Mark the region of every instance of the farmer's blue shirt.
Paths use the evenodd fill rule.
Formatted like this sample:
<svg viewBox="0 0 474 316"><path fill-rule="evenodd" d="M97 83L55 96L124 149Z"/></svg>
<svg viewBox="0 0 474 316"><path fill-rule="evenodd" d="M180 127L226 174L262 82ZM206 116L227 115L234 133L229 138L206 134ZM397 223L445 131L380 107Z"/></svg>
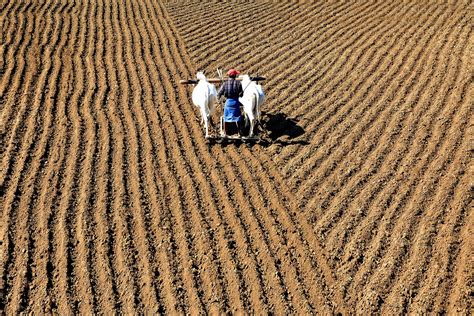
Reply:
<svg viewBox="0 0 474 316"><path fill-rule="evenodd" d="M222 97L224 95L227 99L231 98L232 99L238 99L240 95L243 91L242 86L240 81L236 80L234 79L236 78L229 78L229 79L225 81L223 85L220 88L218 94L218 98Z"/></svg>

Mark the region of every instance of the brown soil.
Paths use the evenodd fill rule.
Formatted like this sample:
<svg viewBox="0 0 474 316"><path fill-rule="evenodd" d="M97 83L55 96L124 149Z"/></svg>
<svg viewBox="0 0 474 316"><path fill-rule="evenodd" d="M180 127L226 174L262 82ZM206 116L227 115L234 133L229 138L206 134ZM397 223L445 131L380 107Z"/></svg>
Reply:
<svg viewBox="0 0 474 316"><path fill-rule="evenodd" d="M433 2L412 1L358 2L246 1L16 1L0 0L0 312L15 314L22 312L70 314L164 312L168 313L231 312L294 314L319 313L471 313L474 283L473 148L473 6L469 1ZM238 69L267 77L264 86L268 98L263 109L264 142L254 145L205 143L197 109L190 104L190 87L178 84L179 79L192 78L198 69L213 75L217 67Z"/></svg>

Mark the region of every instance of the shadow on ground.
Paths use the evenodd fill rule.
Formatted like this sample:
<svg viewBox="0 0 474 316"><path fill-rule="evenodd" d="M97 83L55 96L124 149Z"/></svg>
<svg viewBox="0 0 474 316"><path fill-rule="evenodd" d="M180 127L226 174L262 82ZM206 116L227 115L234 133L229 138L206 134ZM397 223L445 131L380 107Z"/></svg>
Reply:
<svg viewBox="0 0 474 316"><path fill-rule="evenodd" d="M293 139L300 136L304 134L304 129L298 125L296 119L289 118L283 113L262 113L262 121L264 129L266 130L270 139L275 140L283 136L288 136L289 139Z"/></svg>
<svg viewBox="0 0 474 316"><path fill-rule="evenodd" d="M298 125L298 121L293 118L289 118L286 114L282 113L266 113L262 112L262 121L263 129L269 139L269 143L274 143L282 145L292 145L296 144L303 145L308 145L309 143L305 140L298 140L294 139L304 135L305 131L302 127Z"/></svg>

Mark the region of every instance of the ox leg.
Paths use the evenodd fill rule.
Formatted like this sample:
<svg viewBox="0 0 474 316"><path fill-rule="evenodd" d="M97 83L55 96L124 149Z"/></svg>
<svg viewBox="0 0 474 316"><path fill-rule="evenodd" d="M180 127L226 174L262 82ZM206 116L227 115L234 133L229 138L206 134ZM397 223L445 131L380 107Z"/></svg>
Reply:
<svg viewBox="0 0 474 316"><path fill-rule="evenodd" d="M254 121L252 118L250 121L250 124L249 137L253 137L254 127Z"/></svg>
<svg viewBox="0 0 474 316"><path fill-rule="evenodd" d="M208 125L211 131L211 134L214 134L215 130L214 123L211 116L208 116Z"/></svg>
<svg viewBox="0 0 474 316"><path fill-rule="evenodd" d="M204 121L205 129L205 137L207 138L209 137L208 128L208 122L207 117Z"/></svg>
<svg viewBox="0 0 474 316"><path fill-rule="evenodd" d="M220 119L220 135L221 137L225 136L225 128L223 118L222 116Z"/></svg>

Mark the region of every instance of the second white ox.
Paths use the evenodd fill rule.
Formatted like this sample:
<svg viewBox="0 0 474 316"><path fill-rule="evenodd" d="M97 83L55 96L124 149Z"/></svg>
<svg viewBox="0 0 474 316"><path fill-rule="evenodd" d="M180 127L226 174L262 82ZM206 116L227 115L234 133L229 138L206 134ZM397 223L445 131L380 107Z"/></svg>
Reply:
<svg viewBox="0 0 474 316"><path fill-rule="evenodd" d="M247 75L243 75L242 80L243 96L239 100L243 106L244 112L249 120L250 126L249 137L253 137L255 124L260 121L260 108L264 101L265 97L263 90L261 85L256 83L255 81L251 81L251 78Z"/></svg>
<svg viewBox="0 0 474 316"><path fill-rule="evenodd" d="M209 124L211 116L214 113L217 102L217 93L216 89L214 85L208 82L205 76L202 72L198 72L196 77L199 81L197 85L193 88L192 97L193 104L199 107L201 114L202 118L201 123L204 123L205 130L205 134L206 138L209 137Z"/></svg>

